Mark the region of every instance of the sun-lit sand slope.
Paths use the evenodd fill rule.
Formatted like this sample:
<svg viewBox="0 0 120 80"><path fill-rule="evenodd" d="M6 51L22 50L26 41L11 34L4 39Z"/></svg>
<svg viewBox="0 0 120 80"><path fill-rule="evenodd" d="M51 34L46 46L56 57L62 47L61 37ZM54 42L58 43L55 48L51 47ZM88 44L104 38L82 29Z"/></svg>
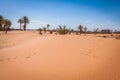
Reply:
<svg viewBox="0 0 120 80"><path fill-rule="evenodd" d="M78 35L49 35L51 34L40 35L36 32L29 32L31 31L21 32L14 31L12 32L8 32L8 35L0 33L0 80L120 80L120 40L119 40L112 38L107 38L97 37L94 35L90 34L85 36L83 34L82 36Z"/></svg>

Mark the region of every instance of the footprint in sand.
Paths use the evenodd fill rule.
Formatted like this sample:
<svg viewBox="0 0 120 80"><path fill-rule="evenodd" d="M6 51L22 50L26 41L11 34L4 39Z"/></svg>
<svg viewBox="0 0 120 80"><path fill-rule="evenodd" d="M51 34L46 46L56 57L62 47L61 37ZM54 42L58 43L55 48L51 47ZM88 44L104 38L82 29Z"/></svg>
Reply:
<svg viewBox="0 0 120 80"><path fill-rule="evenodd" d="M92 57L97 59L98 57L99 56L94 56Z"/></svg>
<svg viewBox="0 0 120 80"><path fill-rule="evenodd" d="M82 55L83 55L83 53L79 53Z"/></svg>
<svg viewBox="0 0 120 80"><path fill-rule="evenodd" d="M10 58L7 58L7 61L10 62Z"/></svg>
<svg viewBox="0 0 120 80"><path fill-rule="evenodd" d="M28 57L24 57L27 59L31 58L31 56L26 56Z"/></svg>
<svg viewBox="0 0 120 80"><path fill-rule="evenodd" d="M13 59L17 59L17 56L13 58Z"/></svg>
<svg viewBox="0 0 120 80"><path fill-rule="evenodd" d="M86 53L87 54L83 54L87 56L90 54Z"/></svg>
<svg viewBox="0 0 120 80"><path fill-rule="evenodd" d="M3 59L0 59L0 62L3 62Z"/></svg>
<svg viewBox="0 0 120 80"><path fill-rule="evenodd" d="M37 53L33 53L33 55L37 55Z"/></svg>

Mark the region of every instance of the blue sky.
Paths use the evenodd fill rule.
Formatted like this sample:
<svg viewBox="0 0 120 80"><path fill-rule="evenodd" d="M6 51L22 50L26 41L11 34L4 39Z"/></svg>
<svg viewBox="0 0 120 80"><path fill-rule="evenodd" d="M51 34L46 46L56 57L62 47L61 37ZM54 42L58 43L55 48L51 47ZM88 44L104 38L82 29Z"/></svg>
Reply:
<svg viewBox="0 0 120 80"><path fill-rule="evenodd" d="M24 16L28 16L28 17L30 20L30 24L28 24L28 28L32 29L34 28L45 27L47 23L51 25L50 28L55 28L59 26L57 25L66 25L74 29L78 29L76 27L80 24L81 24L86 27L88 27L89 30L93 30L95 28L104 29L102 28L106 29L110 28L111 29L115 29L120 30L120 1L118 0L0 0L0 15L4 16L6 18L11 20L13 25L12 26L12 27L19 28L19 24L17 22L18 19Z"/></svg>

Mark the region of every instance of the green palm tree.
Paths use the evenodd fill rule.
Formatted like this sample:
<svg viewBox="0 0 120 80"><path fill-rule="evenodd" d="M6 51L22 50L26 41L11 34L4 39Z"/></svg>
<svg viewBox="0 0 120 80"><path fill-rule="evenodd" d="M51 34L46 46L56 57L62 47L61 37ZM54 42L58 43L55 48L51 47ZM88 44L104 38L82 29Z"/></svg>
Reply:
<svg viewBox="0 0 120 80"><path fill-rule="evenodd" d="M23 24L23 19L19 19L18 22L19 24L20 22L20 30L23 30L21 28L21 24Z"/></svg>
<svg viewBox="0 0 120 80"><path fill-rule="evenodd" d="M4 16L0 15L0 31L2 31L2 25L3 17Z"/></svg>
<svg viewBox="0 0 120 80"><path fill-rule="evenodd" d="M47 24L47 30L49 30L50 24Z"/></svg>
<svg viewBox="0 0 120 80"><path fill-rule="evenodd" d="M58 33L61 34L67 34L68 32L68 30L65 24L63 27L60 25L59 24Z"/></svg>
<svg viewBox="0 0 120 80"><path fill-rule="evenodd" d="M29 23L29 20L27 16L23 16L23 20L24 26L23 25L24 31L26 31L27 24Z"/></svg>
<svg viewBox="0 0 120 80"><path fill-rule="evenodd" d="M80 36L83 31L83 26L81 25L79 25L78 28L80 32Z"/></svg>
<svg viewBox="0 0 120 80"><path fill-rule="evenodd" d="M94 30L94 34L97 35L99 29L97 28L95 29Z"/></svg>
<svg viewBox="0 0 120 80"><path fill-rule="evenodd" d="M46 27L43 27L44 34L45 33L46 33L47 30Z"/></svg>
<svg viewBox="0 0 120 80"><path fill-rule="evenodd" d="M9 28L10 28L12 24L10 20L6 19L3 20L4 28L4 29L6 33L6 35Z"/></svg>
<svg viewBox="0 0 120 80"><path fill-rule="evenodd" d="M86 36L87 28L88 27L84 27L84 30Z"/></svg>

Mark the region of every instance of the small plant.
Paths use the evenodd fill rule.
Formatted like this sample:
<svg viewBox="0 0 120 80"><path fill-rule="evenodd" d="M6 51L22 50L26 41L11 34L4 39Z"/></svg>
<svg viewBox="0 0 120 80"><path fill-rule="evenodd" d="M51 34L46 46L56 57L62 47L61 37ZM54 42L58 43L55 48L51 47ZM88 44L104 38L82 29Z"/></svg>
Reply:
<svg viewBox="0 0 120 80"><path fill-rule="evenodd" d="M103 38L107 38L107 36L103 36Z"/></svg>
<svg viewBox="0 0 120 80"><path fill-rule="evenodd" d="M79 35L79 33L77 32L74 34Z"/></svg>
<svg viewBox="0 0 120 80"><path fill-rule="evenodd" d="M111 36L113 36L113 33L111 33Z"/></svg>
<svg viewBox="0 0 120 80"><path fill-rule="evenodd" d="M48 31L50 32L51 35L53 32L53 30Z"/></svg>
<svg viewBox="0 0 120 80"><path fill-rule="evenodd" d="M116 39L120 39L120 35L119 34L116 38Z"/></svg>
<svg viewBox="0 0 120 80"><path fill-rule="evenodd" d="M78 28L80 32L80 36L82 34L83 30L83 26L81 25L79 25Z"/></svg>
<svg viewBox="0 0 120 80"><path fill-rule="evenodd" d="M63 27L59 25L58 33L61 34L67 34L68 32L68 28L67 30L66 26L63 26Z"/></svg>
<svg viewBox="0 0 120 80"><path fill-rule="evenodd" d="M40 35L41 34L42 36L42 31L44 31L40 28L38 30Z"/></svg>

